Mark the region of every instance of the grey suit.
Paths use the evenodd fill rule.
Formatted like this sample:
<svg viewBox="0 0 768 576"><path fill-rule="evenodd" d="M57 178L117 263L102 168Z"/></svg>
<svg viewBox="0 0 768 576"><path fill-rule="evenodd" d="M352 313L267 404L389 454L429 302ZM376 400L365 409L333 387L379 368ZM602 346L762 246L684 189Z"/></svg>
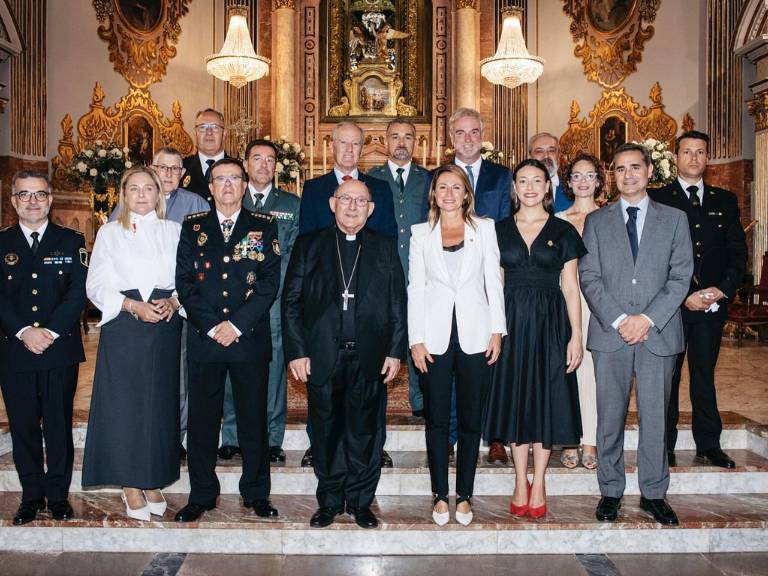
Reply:
<svg viewBox="0 0 768 576"><path fill-rule="evenodd" d="M408 265L411 230L411 226L425 221L428 211L427 198L424 193L426 181L429 177L429 171L411 162L410 171L406 181L403 195L401 196L399 188L393 176L388 163L368 170L367 175L386 181L392 194L394 209L398 232L398 253L406 279L408 278ZM418 374L413 363L412 355L408 354L409 380L409 398L412 411L423 410L423 399Z"/></svg>
<svg viewBox="0 0 768 576"><path fill-rule="evenodd" d="M281 252L281 263L280 286L276 300L270 310L270 321L272 345L272 356L269 366L267 412L270 447L282 445L285 429L287 409L287 375L281 336L280 301L285 275L293 246L298 235L300 198L294 194L278 189L273 188L259 211L273 215L278 225L278 236ZM227 380L225 395L222 431L222 445L238 446L237 431L231 386ZM243 199L243 208L252 211L256 211L249 187Z"/></svg>
<svg viewBox="0 0 768 576"><path fill-rule="evenodd" d="M676 355L683 350L684 345L680 306L687 293L693 269L692 251L687 219L682 211L649 201L635 264L633 258L620 201L589 214L586 220L583 239L588 252L579 262L579 272L582 291L592 313L588 327L587 347L592 353L595 366L598 418L597 438L599 462L598 479L602 496L622 497L625 487L625 473L623 452L624 428L633 374L636 378L639 419L638 474L641 494L649 499L664 499L669 483L669 472L666 456L665 419ZM612 324L622 315L645 314L653 323L645 342L628 347Z"/></svg>

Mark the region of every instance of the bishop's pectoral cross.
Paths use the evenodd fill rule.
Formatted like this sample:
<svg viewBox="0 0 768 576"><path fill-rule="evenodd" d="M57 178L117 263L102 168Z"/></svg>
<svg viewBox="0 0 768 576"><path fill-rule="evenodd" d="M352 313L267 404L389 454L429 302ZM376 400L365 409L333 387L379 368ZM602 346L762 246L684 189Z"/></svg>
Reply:
<svg viewBox="0 0 768 576"><path fill-rule="evenodd" d="M348 309L348 303L349 299L354 299L355 295L354 294L349 292L348 288L345 288L341 295L344 301L343 304L343 311L347 311Z"/></svg>

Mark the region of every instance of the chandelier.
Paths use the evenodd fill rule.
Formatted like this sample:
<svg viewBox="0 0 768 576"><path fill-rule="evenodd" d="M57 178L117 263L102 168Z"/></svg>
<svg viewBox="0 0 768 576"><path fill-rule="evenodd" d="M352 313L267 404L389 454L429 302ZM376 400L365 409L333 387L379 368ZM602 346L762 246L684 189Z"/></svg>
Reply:
<svg viewBox="0 0 768 576"><path fill-rule="evenodd" d="M535 82L543 72L545 59L530 55L526 47L522 31L522 8L513 7L503 10L503 25L502 32L495 55L480 62L480 71L482 76L492 83L510 88L516 87L522 84Z"/></svg>
<svg viewBox="0 0 768 576"><path fill-rule="evenodd" d="M237 88L241 88L251 81L257 80L268 74L270 60L256 54L251 39L246 18L248 9L244 6L232 6L230 10L230 19L225 41L219 53L211 55L205 58L207 72Z"/></svg>

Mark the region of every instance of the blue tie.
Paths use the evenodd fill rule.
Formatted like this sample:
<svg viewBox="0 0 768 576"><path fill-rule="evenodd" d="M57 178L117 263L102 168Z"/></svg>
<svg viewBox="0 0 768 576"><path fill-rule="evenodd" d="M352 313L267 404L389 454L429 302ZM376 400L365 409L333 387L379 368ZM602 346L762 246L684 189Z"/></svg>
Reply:
<svg viewBox="0 0 768 576"><path fill-rule="evenodd" d="M469 182L474 193L475 187L475 178L472 170L472 166L467 164L466 169L466 170Z"/></svg>
<svg viewBox="0 0 768 576"><path fill-rule="evenodd" d="M640 208L631 206L626 208L628 214L628 218L626 225L628 235L633 258L633 262L636 262L638 247L637 214Z"/></svg>

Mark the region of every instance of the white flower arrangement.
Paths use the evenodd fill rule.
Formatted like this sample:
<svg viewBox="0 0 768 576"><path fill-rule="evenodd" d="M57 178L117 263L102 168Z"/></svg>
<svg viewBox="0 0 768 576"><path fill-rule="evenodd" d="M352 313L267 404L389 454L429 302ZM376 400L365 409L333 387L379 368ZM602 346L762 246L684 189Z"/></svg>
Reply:
<svg viewBox="0 0 768 576"><path fill-rule="evenodd" d="M653 188L658 188L666 185L672 182L677 176L677 168L674 162L674 155L668 148L667 144L652 138L649 138L641 142L633 142L641 145L647 149L651 155L653 165L654 169L653 174L649 182L649 186Z"/></svg>
<svg viewBox="0 0 768 576"><path fill-rule="evenodd" d="M504 152L495 149L493 143L489 141L483 141L481 144L481 155L482 159L496 163L500 163L504 160L505 156ZM444 152L446 159L451 160L455 154L455 150L451 148L446 148Z"/></svg>
<svg viewBox="0 0 768 576"><path fill-rule="evenodd" d="M302 162L305 158L305 155L301 148L300 144L280 138L280 139L273 141L278 151L275 169L280 184L287 185L296 183L301 176L302 181L304 177L304 171L302 167Z"/></svg>

